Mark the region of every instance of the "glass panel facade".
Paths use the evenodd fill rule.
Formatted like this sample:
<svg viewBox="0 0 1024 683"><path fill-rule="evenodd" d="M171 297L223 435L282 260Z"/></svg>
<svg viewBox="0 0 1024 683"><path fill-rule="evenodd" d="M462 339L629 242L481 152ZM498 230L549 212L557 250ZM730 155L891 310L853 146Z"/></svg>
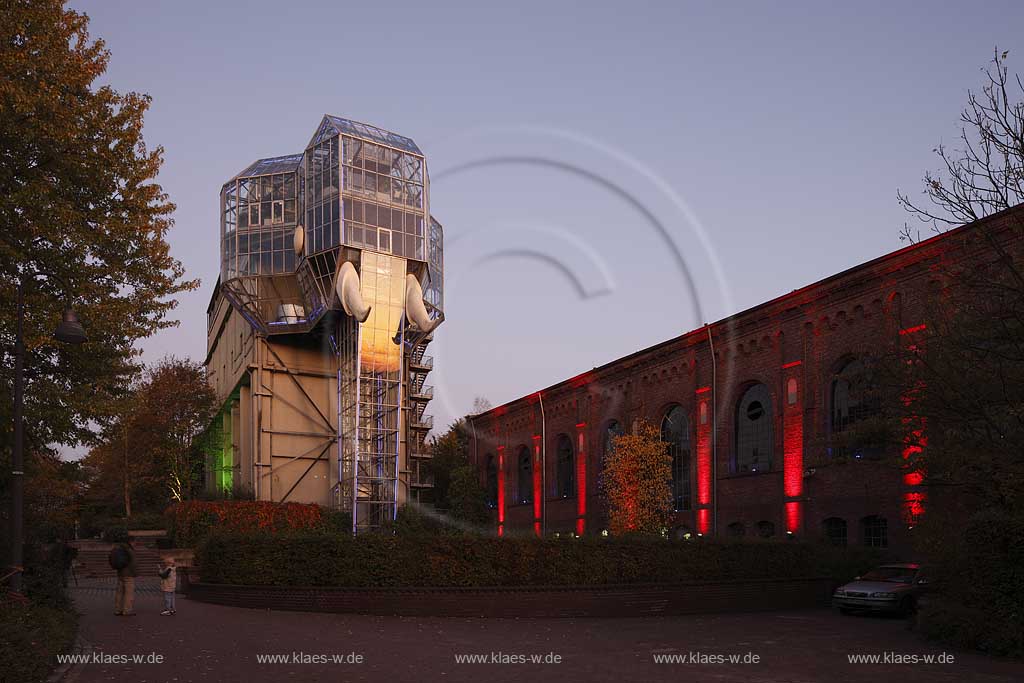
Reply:
<svg viewBox="0 0 1024 683"><path fill-rule="evenodd" d="M344 240L346 244L422 261L426 261L426 217L424 187L425 165L422 157L346 135L342 139L343 152L341 177L343 198Z"/></svg>
<svg viewBox="0 0 1024 683"><path fill-rule="evenodd" d="M428 281L424 289L424 299L440 311L444 309L443 294L443 229L440 223L431 216L428 240Z"/></svg>
<svg viewBox="0 0 1024 683"><path fill-rule="evenodd" d="M288 274L295 272L296 261L293 245L293 234L297 219L299 202L298 177L294 171L269 175L236 178L225 185L222 191L222 280L226 281L240 276Z"/></svg>
<svg viewBox="0 0 1024 683"><path fill-rule="evenodd" d="M348 317L344 317L341 370L342 460L339 473L342 491L342 508L355 511L354 516L356 531L378 527L394 516L398 470L402 364L402 346L393 339L399 330L403 313L406 267L404 259L364 251L360 271L361 293L364 301L372 307L369 316L361 326Z"/></svg>
<svg viewBox="0 0 1024 683"><path fill-rule="evenodd" d="M339 177L339 139L336 135L325 139L309 148L307 152L304 168L305 176L305 224L306 235L305 254L315 254L339 245L341 241L341 223Z"/></svg>

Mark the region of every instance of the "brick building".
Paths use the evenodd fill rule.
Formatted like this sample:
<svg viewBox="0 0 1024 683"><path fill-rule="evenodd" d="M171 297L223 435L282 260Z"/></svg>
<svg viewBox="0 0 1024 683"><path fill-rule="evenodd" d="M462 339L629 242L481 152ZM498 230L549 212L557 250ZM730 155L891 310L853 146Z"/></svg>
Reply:
<svg viewBox="0 0 1024 683"><path fill-rule="evenodd" d="M856 380L862 361L888 345L913 343L914 335L925 329L929 298L954 283L944 281L950 266L971 257L985 238L996 239L1016 254L1024 207L1017 207L881 257L706 326L616 360L471 418L471 454L487 491L498 533L601 533L607 522L600 494L600 465L611 436L644 419L659 427L673 457L674 534L823 537L835 543L908 548L908 531L926 507L927 487L918 473L903 471L878 453L836 448L835 436L872 410L858 394Z"/></svg>

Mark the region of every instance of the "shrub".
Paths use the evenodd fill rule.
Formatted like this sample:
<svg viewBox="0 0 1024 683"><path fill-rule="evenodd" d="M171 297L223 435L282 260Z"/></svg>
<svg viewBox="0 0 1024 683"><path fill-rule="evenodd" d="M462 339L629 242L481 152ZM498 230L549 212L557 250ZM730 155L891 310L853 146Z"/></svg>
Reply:
<svg viewBox="0 0 1024 683"><path fill-rule="evenodd" d="M982 650L993 654L1024 656L1024 556L1024 517L987 511L978 513L967 522L961 534L947 534L941 542L937 532L931 529L929 539L935 539L929 555L935 563L929 575L933 592L922 607L917 626L927 636L952 645Z"/></svg>
<svg viewBox="0 0 1024 683"><path fill-rule="evenodd" d="M33 604L70 611L72 604L66 590L66 583L72 560L77 554L77 550L63 543L37 544L26 547L25 560L25 571L23 575L23 590Z"/></svg>
<svg viewBox="0 0 1024 683"><path fill-rule="evenodd" d="M363 587L390 587L599 585L633 583L654 583L761 578L828 577L846 581L878 562L877 554L865 551L791 542L750 544L670 541L662 539L500 539L453 535L399 535L369 534L357 536L305 531L280 533L211 533L199 547L197 558L203 581L228 584Z"/></svg>
<svg viewBox="0 0 1024 683"><path fill-rule="evenodd" d="M74 553L65 543L32 544L26 547L24 580L23 587L28 602L12 599L4 592L0 592L0 665L0 681L44 681L55 662L56 654L69 651L77 632L77 617L66 591L65 580Z"/></svg>
<svg viewBox="0 0 1024 683"><path fill-rule="evenodd" d="M318 530L338 532L351 529L351 518L345 513L312 504L288 503L277 503L266 501L199 501L193 500L180 503L168 508L167 515L171 521L171 534L177 547L193 547L214 529L235 532L261 532L278 533L301 530Z"/></svg>
<svg viewBox="0 0 1024 683"><path fill-rule="evenodd" d="M918 630L927 637L959 648L979 650L993 654L1019 656L1024 655L1024 626L1018 617L1015 625L1004 618L994 616L990 607L971 607L937 596L928 600L917 616L916 623Z"/></svg>
<svg viewBox="0 0 1024 683"><path fill-rule="evenodd" d="M460 535L465 533L466 524L457 519L448 516L435 510L419 506L405 505L398 509L395 520L385 524L381 532L388 535L407 536L414 536L448 534Z"/></svg>
<svg viewBox="0 0 1024 683"><path fill-rule="evenodd" d="M0 649L0 670L3 674L3 680L30 682L45 680L56 659L56 655L69 650L77 632L77 615L72 611L34 603L25 604L0 597L0 642L5 643Z"/></svg>

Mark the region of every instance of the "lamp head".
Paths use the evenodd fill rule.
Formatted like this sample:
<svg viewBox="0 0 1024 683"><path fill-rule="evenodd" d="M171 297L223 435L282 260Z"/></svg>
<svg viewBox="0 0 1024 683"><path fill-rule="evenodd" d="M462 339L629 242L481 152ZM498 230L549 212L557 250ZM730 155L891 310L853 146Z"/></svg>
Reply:
<svg viewBox="0 0 1024 683"><path fill-rule="evenodd" d="M59 341L71 344L80 344L88 340L88 338L83 327L74 311L70 308L65 308L62 321L57 327L54 333L54 337Z"/></svg>

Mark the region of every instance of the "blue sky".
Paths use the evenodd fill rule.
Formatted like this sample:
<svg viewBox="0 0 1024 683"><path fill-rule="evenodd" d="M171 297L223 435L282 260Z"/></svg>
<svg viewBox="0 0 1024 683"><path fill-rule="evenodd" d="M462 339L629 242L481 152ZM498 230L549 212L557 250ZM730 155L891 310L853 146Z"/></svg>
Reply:
<svg viewBox="0 0 1024 683"><path fill-rule="evenodd" d="M178 328L161 333L142 344L149 361L168 353L200 359L205 356L205 309L218 273L218 192L222 183L258 157L300 152L325 112L379 125L414 138L427 156L432 179L431 211L445 225L448 244L446 316L435 343L435 412L441 425L469 409L476 395L501 403L900 247L898 235L906 217L896 202L896 188L918 193L923 171L935 167L934 146L956 140L958 113L996 45L1010 51L1010 67L1021 71L1024 5L1015 2L961 3L545 3L135 2L101 1L71 3L90 15L92 34L105 38L113 56L105 80L117 89L147 92L154 98L145 131L148 144L165 146L166 160L160 181L178 207L171 251L204 286L180 300Z"/></svg>

